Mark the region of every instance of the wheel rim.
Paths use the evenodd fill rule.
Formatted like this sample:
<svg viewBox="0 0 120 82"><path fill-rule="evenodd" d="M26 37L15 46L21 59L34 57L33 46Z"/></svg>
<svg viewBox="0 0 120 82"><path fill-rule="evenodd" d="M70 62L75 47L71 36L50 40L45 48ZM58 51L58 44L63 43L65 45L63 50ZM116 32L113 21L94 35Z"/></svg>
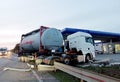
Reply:
<svg viewBox="0 0 120 82"><path fill-rule="evenodd" d="M90 56L87 56L87 61L91 60L90 59Z"/></svg>
<svg viewBox="0 0 120 82"><path fill-rule="evenodd" d="M70 64L70 59L66 58L65 60L64 58L64 63L66 64Z"/></svg>
<svg viewBox="0 0 120 82"><path fill-rule="evenodd" d="M89 55L87 55L86 58L86 63L88 63L91 59Z"/></svg>

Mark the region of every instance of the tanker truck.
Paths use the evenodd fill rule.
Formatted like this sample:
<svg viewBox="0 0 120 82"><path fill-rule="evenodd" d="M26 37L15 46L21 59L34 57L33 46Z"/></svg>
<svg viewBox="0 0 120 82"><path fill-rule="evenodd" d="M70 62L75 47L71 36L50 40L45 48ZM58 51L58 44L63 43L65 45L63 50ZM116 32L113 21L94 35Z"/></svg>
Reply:
<svg viewBox="0 0 120 82"><path fill-rule="evenodd" d="M89 62L89 61L94 59L95 55L94 53L94 49L93 40L91 35L87 33L79 32L72 34L68 35L66 40L63 39L63 37L62 33L58 30L54 28L50 28L42 26L41 25L40 29L35 30L26 34L22 35L20 45L20 55L25 55L33 53L37 53L37 56L46 56L46 58L42 61L45 63L49 64L53 64L53 61L57 61L64 62L66 64L75 64L79 62Z"/></svg>

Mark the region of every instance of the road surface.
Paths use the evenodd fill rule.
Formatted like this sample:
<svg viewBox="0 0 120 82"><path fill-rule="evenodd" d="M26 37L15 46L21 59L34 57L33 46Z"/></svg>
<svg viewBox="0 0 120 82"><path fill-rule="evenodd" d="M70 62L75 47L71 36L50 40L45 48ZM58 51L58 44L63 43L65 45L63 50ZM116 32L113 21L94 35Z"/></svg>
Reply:
<svg viewBox="0 0 120 82"><path fill-rule="evenodd" d="M60 82L57 80L52 76L48 73L46 72L38 72L32 69L30 69L30 67L26 64L28 63L19 62L18 59L17 55L10 55L12 56L7 57L9 56L1 56L0 59L0 82Z"/></svg>
<svg viewBox="0 0 120 82"><path fill-rule="evenodd" d="M97 54L95 59L98 60L109 59L111 63L115 62L119 62L120 64L120 54Z"/></svg>

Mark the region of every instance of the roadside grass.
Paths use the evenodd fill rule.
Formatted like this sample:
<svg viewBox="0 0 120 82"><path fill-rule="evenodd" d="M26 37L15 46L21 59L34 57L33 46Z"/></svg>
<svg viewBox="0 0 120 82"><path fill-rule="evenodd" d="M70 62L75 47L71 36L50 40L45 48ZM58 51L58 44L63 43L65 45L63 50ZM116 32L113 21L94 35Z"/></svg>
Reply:
<svg viewBox="0 0 120 82"><path fill-rule="evenodd" d="M88 66L90 67L81 67L81 68L93 71L94 72L95 72L106 75L116 78L120 79L120 66L112 66L108 67L104 66L100 67Z"/></svg>
<svg viewBox="0 0 120 82"><path fill-rule="evenodd" d="M49 72L49 73L61 82L80 82L80 79L77 78L66 73L59 70L55 71L57 72Z"/></svg>

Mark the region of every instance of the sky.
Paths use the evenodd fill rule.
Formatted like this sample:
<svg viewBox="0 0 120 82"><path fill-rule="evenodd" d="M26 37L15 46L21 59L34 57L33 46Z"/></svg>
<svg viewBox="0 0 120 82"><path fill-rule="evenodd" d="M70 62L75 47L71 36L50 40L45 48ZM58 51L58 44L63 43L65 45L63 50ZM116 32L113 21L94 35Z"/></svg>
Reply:
<svg viewBox="0 0 120 82"><path fill-rule="evenodd" d="M0 47L6 47L9 49L10 49L14 48L16 44L20 42L21 36L21 35L29 32L33 30L37 29L41 26L53 27L61 30L67 27L74 28L87 29L91 30L104 31L111 32L120 33L120 0L0 0Z"/></svg>

